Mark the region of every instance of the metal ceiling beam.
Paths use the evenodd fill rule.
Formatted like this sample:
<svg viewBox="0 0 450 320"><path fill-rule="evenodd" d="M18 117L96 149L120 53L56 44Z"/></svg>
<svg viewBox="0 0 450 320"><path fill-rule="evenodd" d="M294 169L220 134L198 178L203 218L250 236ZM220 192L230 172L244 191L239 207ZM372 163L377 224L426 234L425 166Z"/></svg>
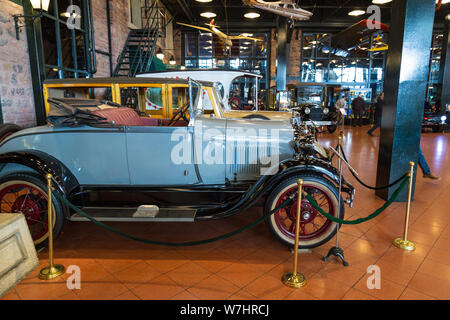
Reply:
<svg viewBox="0 0 450 320"><path fill-rule="evenodd" d="M193 15L188 5L187 5L185 0L176 0L179 5L187 17L190 22L192 23L196 20Z"/></svg>

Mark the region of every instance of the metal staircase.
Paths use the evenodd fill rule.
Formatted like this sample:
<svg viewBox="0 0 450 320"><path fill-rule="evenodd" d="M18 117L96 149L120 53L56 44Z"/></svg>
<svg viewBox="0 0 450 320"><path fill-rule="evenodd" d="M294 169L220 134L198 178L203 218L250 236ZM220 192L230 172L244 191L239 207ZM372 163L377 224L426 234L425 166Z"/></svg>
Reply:
<svg viewBox="0 0 450 320"><path fill-rule="evenodd" d="M156 46L156 41L160 35L159 26L157 1L155 1L151 6L143 8L144 12L145 24L143 29L134 29L130 30L126 42L122 51L118 58L116 67L113 73L113 77L122 76L134 77L137 73L149 71Z"/></svg>

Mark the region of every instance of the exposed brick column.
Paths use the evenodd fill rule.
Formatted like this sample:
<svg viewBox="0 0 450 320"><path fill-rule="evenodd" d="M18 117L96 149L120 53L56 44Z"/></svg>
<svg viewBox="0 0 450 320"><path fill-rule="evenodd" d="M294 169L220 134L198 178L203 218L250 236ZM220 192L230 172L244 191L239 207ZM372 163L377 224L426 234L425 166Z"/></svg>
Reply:
<svg viewBox="0 0 450 320"><path fill-rule="evenodd" d="M112 43L112 54L113 68L115 68L118 59L126 41L129 32L128 23L128 4L127 0L110 0L110 8ZM93 17L94 33L96 49L108 52L108 28L106 16L106 0L92 0L92 13ZM97 72L94 76L96 77L109 76L109 61L107 56L96 53L97 65Z"/></svg>
<svg viewBox="0 0 450 320"><path fill-rule="evenodd" d="M23 30L20 34L20 40L16 40L14 21L12 15L19 14L23 14L23 7L6 0L0 0L0 31L0 96L4 123L14 123L23 127L30 127L36 125L35 108L33 98L33 91L31 81L30 62L28 52L26 33Z"/></svg>
<svg viewBox="0 0 450 320"><path fill-rule="evenodd" d="M290 44L289 60L288 79L288 84L291 83L300 82L301 60L301 53L302 49L301 47L302 31L299 29L295 29Z"/></svg>

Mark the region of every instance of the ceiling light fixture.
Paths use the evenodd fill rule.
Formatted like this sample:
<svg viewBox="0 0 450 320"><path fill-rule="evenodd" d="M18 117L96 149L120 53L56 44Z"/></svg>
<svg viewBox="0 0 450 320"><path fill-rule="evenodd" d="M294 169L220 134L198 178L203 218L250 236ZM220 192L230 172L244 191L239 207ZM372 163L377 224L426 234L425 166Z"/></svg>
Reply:
<svg viewBox="0 0 450 320"><path fill-rule="evenodd" d="M49 4L50 0L30 0L32 6L34 10L39 10L48 11Z"/></svg>
<svg viewBox="0 0 450 320"><path fill-rule="evenodd" d="M66 18L72 18L77 19L81 18L81 16L74 12L64 12L59 15Z"/></svg>
<svg viewBox="0 0 450 320"><path fill-rule="evenodd" d="M156 54L156 57L161 60L165 59L164 58L164 54L161 49L160 47Z"/></svg>
<svg viewBox="0 0 450 320"><path fill-rule="evenodd" d="M251 33L243 33L240 35L247 37L251 37L254 35Z"/></svg>
<svg viewBox="0 0 450 320"><path fill-rule="evenodd" d="M212 18L216 17L216 14L211 12L203 12L199 15L206 18Z"/></svg>
<svg viewBox="0 0 450 320"><path fill-rule="evenodd" d="M246 18L251 19L255 19L260 17L260 14L256 12L247 12L249 13L245 13L244 16Z"/></svg>
<svg viewBox="0 0 450 320"><path fill-rule="evenodd" d="M348 14L348 15L353 16L359 16L365 14L366 12L362 10L352 10L354 11L350 11Z"/></svg>
<svg viewBox="0 0 450 320"><path fill-rule="evenodd" d="M212 2L212 0L195 0L196 2L205 3Z"/></svg>
<svg viewBox="0 0 450 320"><path fill-rule="evenodd" d="M372 3L375 4L385 4L390 2L393 0L372 0Z"/></svg>

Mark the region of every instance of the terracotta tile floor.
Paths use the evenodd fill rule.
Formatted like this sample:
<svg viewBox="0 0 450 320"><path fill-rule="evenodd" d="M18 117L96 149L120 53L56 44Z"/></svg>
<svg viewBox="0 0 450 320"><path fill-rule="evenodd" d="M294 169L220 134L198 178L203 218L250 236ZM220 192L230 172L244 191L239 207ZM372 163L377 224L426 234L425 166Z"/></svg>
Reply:
<svg viewBox="0 0 450 320"><path fill-rule="evenodd" d="M339 239L351 266L344 268L334 260L327 263L320 261L335 241L300 255L300 270L308 279L307 287L295 290L286 287L279 281L284 272L292 269L292 253L274 239L264 224L233 238L203 246L184 248L169 248L146 245L121 238L88 223L69 223L55 245L56 262L66 265L78 265L81 269L81 290L69 290L65 284L69 274L52 281L40 281L37 277L40 268L48 263L46 250L40 253L41 265L23 281L5 295L2 299L251 299L298 299L450 299L450 190L449 186L450 178L450 134L423 133L422 147L434 173L442 177L440 181L425 180L418 174L415 199L412 209L409 238L418 244L415 252L405 252L392 246L392 240L402 234L405 204L397 202L383 214L372 221L359 226L343 226ZM154 224L148 223L112 224L126 232L154 239L175 241L204 239L236 229L256 219L261 213L261 207L255 207L227 220L191 224L179 223ZM359 172L362 179L371 185L375 184L379 138L366 135L368 127L347 129L345 148L351 163ZM358 186L354 209L346 209L346 218L364 217L383 203L373 192ZM366 268L374 263L381 268L381 289L368 290ZM322 135L319 139L326 145L336 145L336 135ZM347 172L346 177L356 186L356 182Z"/></svg>

